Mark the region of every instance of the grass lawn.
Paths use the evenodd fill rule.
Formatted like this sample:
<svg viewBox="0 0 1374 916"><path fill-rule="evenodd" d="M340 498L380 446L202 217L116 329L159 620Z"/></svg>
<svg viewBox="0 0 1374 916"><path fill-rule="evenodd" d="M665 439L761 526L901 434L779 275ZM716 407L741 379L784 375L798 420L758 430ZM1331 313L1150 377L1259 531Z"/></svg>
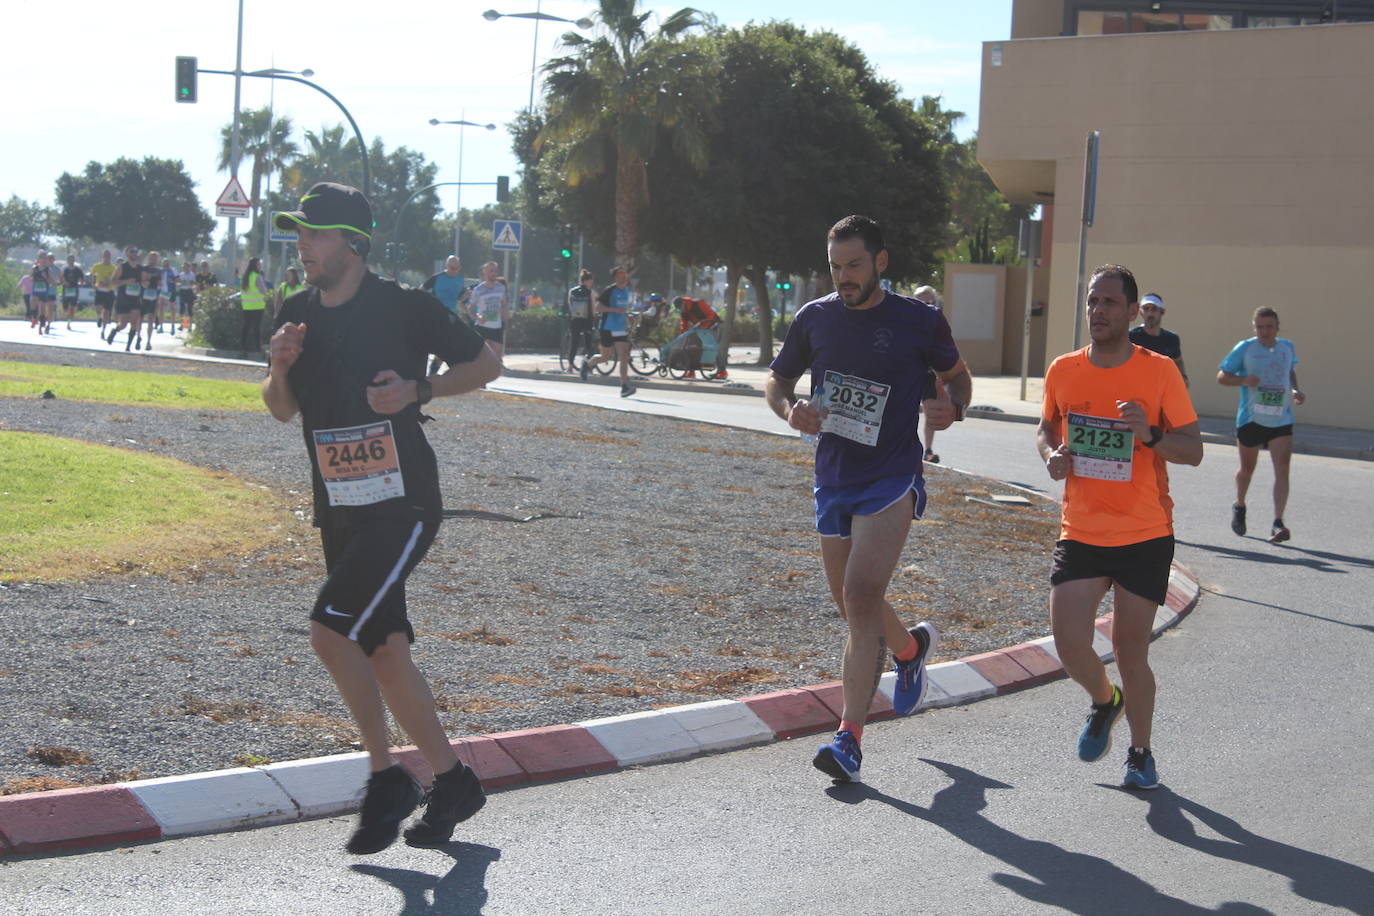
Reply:
<svg viewBox="0 0 1374 916"><path fill-rule="evenodd" d="M156 561L160 565L188 566L202 559L236 554L246 556L283 537L292 517L265 488L219 472L208 471L172 459L61 438L24 432L0 431L0 466L6 470L0 480L0 581L77 580L113 569L132 569Z"/></svg>
<svg viewBox="0 0 1374 916"><path fill-rule="evenodd" d="M189 376L117 370L104 370L0 360L0 397L37 398L47 389L60 399L133 406L211 410L264 411L258 383L196 378Z"/></svg>

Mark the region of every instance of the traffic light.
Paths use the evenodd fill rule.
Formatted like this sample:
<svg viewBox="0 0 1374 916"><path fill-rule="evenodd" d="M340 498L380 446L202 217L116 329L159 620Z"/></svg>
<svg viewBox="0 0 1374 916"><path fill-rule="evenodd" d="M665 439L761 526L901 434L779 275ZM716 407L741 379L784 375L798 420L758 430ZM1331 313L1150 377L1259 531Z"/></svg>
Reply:
<svg viewBox="0 0 1374 916"><path fill-rule="evenodd" d="M175 64L176 100L180 103L197 103L197 57L177 56Z"/></svg>
<svg viewBox="0 0 1374 916"><path fill-rule="evenodd" d="M569 281L573 255L573 235L571 226L562 226L559 247L555 261L555 268L561 281L565 286Z"/></svg>
<svg viewBox="0 0 1374 916"><path fill-rule="evenodd" d="M780 279L775 282L775 289L783 291L789 291L792 287L792 286L789 280Z"/></svg>
<svg viewBox="0 0 1374 916"><path fill-rule="evenodd" d="M499 175L497 178L497 184L496 197L498 202L503 203L509 201L510 195L509 176Z"/></svg>

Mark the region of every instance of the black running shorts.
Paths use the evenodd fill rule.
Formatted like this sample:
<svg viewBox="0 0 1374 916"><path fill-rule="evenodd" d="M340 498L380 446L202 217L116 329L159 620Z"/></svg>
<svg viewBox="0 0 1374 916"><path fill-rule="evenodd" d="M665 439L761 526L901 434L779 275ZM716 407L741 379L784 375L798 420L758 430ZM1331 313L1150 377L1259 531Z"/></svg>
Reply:
<svg viewBox="0 0 1374 916"><path fill-rule="evenodd" d="M1051 584L1057 585L1074 580L1105 577L1111 579L1117 587L1161 605L1165 603L1175 543L1172 535L1132 544L1112 547L1102 547L1071 540L1057 540L1053 556Z"/></svg>
<svg viewBox="0 0 1374 916"><path fill-rule="evenodd" d="M1241 445L1252 448L1261 447L1266 447L1270 441L1285 436L1291 436L1293 432L1292 424L1275 427L1264 426L1258 423L1251 422L1237 428L1237 440Z"/></svg>
<svg viewBox="0 0 1374 916"><path fill-rule="evenodd" d="M430 547L438 528L438 521L414 521L402 519L350 519L331 512L321 528L328 577L317 598L311 619L353 640L369 655L394 632L403 632L413 644L414 631L406 615L405 580Z"/></svg>
<svg viewBox="0 0 1374 916"><path fill-rule="evenodd" d="M114 302L114 292L107 290L96 290L94 296L94 300L97 307L104 309L110 308Z"/></svg>
<svg viewBox="0 0 1374 916"><path fill-rule="evenodd" d="M614 332L602 329L599 332L600 346L607 348L612 348L616 342L626 342L628 345L628 333L624 331Z"/></svg>
<svg viewBox="0 0 1374 916"><path fill-rule="evenodd" d="M502 344L504 339L504 327L492 328L479 325L475 325L474 328L486 341Z"/></svg>

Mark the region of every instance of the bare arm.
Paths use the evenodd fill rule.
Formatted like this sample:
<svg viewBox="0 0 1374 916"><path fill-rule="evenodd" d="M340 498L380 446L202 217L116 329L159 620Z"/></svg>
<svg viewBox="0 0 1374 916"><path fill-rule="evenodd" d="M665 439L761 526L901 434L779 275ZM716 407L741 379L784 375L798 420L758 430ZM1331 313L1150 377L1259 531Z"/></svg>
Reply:
<svg viewBox="0 0 1374 916"><path fill-rule="evenodd" d="M474 390L496 379L501 372L501 361L489 347L484 346L473 360L452 366L443 374L427 377L433 397L447 397ZM384 370L375 376L367 392L368 404L375 412L385 415L394 414L419 400L417 380L403 378L393 370Z"/></svg>
<svg viewBox="0 0 1374 916"><path fill-rule="evenodd" d="M1306 397L1304 393L1300 390L1295 370L1290 370L1290 382L1292 390L1294 404L1301 405L1305 403Z"/></svg>
<svg viewBox="0 0 1374 916"><path fill-rule="evenodd" d="M821 422L824 416L823 411L811 405L808 400L798 399L795 394L796 378L787 379L771 371L765 386L765 401L775 414L786 421L790 427L809 434L819 434L821 430Z"/></svg>
<svg viewBox="0 0 1374 916"><path fill-rule="evenodd" d="M1186 387L1189 387L1189 381L1183 359L1181 357L1174 359L1174 361L1179 370L1179 371L1183 378Z"/></svg>
<svg viewBox="0 0 1374 916"><path fill-rule="evenodd" d="M269 373L261 386L262 397L271 414L280 421L287 422L299 412L299 405L288 383L287 376L291 367L300 355L307 329L306 325L287 322L274 333L269 344Z"/></svg>
<svg viewBox="0 0 1374 916"><path fill-rule="evenodd" d="M1203 448L1199 423L1197 421L1167 431L1154 447L1154 451L1169 462L1196 466L1200 464L1203 457Z"/></svg>
<svg viewBox="0 0 1374 916"><path fill-rule="evenodd" d="M1233 375L1222 370L1218 370L1217 379L1218 383L1226 387L1242 387L1247 386L1254 387L1259 385L1259 378L1256 376L1245 376Z"/></svg>
<svg viewBox="0 0 1374 916"><path fill-rule="evenodd" d="M924 421L928 429L935 431L947 429L956 419L958 415L954 406L955 401L965 409L969 405L972 391L972 379L964 362L961 358L949 369L935 373L943 385L943 389L937 388L937 396L923 400L921 405L924 416Z"/></svg>
<svg viewBox="0 0 1374 916"><path fill-rule="evenodd" d="M1058 417L1051 421L1041 418L1036 434L1037 448L1052 480L1062 480L1067 477L1070 469L1070 459L1067 448L1060 439Z"/></svg>

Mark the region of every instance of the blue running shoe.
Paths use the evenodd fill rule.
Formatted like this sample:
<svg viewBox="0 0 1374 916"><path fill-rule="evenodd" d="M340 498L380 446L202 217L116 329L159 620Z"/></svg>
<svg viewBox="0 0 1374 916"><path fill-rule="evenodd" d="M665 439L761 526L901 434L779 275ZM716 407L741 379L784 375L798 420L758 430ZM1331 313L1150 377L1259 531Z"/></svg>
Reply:
<svg viewBox="0 0 1374 916"><path fill-rule="evenodd" d="M828 775L837 783L848 782L861 782L860 771L862 756L858 743L850 731L843 730L837 732L832 742L820 748L812 762L815 767Z"/></svg>
<svg viewBox="0 0 1374 916"><path fill-rule="evenodd" d="M918 646L917 653L911 660L903 662L894 658L896 678L892 700L894 712L899 716L908 715L919 707L924 697L928 683L925 670L926 661L939 642L938 631L930 623L922 622L908 631L917 641Z"/></svg>
<svg viewBox="0 0 1374 916"><path fill-rule="evenodd" d="M1102 705L1093 704L1079 738L1077 752L1079 758L1086 762L1095 762L1107 754L1111 746L1111 730L1124 711L1124 700L1120 688L1113 684L1113 693L1111 701Z"/></svg>
<svg viewBox="0 0 1374 916"><path fill-rule="evenodd" d="M1149 749L1132 747L1128 750L1122 787L1130 789L1143 790L1152 790L1159 788L1159 783L1154 758Z"/></svg>

